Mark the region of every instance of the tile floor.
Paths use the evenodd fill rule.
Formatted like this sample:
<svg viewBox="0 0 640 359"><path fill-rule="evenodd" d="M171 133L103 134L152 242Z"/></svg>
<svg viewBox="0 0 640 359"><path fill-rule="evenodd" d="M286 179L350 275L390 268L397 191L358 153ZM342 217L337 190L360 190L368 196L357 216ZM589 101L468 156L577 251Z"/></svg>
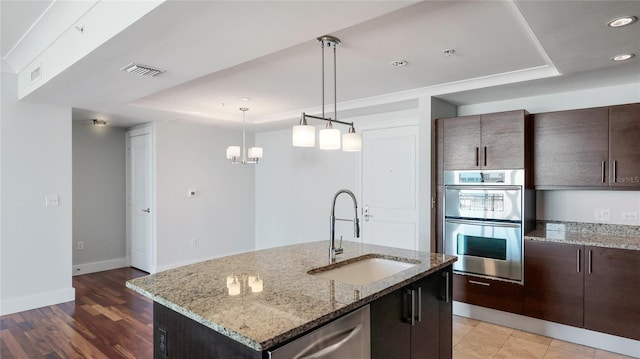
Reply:
<svg viewBox="0 0 640 359"><path fill-rule="evenodd" d="M528 358L540 359L628 359L629 357L593 348L562 341L497 325L458 316L454 316L453 325L453 359L513 358L524 359Z"/></svg>

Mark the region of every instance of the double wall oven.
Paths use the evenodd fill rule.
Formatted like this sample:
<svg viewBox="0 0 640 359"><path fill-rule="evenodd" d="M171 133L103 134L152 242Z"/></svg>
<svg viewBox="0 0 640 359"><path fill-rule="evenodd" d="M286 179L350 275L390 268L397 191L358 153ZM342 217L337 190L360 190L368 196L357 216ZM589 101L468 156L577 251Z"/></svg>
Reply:
<svg viewBox="0 0 640 359"><path fill-rule="evenodd" d="M453 266L454 272L475 275L514 282L523 283L523 237L525 232L531 230L535 224L535 195L533 191L524 189L524 170L487 170L485 171L445 171L444 238L445 253L458 256L459 260Z"/></svg>

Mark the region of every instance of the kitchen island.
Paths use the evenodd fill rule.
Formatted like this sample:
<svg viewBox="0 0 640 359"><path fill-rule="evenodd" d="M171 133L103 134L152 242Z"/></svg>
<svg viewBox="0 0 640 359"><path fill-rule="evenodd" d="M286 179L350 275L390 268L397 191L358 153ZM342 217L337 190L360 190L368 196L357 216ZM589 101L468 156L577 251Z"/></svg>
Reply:
<svg viewBox="0 0 640 359"><path fill-rule="evenodd" d="M172 349L177 350L176 346L202 346L202 330L211 335L203 340L213 346L219 345L222 349L216 352L239 357L266 357L267 352L359 308L393 295L422 280L438 277L439 286L435 295L450 307L450 271L457 257L351 242L343 242L344 253L338 257L336 266L363 256L387 258L413 264L413 266L390 276L367 284L355 285L308 274L310 270L328 266L328 243L323 241L275 248L240 254L207 261L173 269L128 281L127 287L154 300L154 351L157 358L171 357ZM402 314L406 308L389 308L389 312ZM441 338L450 343L450 309L443 320L448 316L449 338ZM380 345L372 338L372 357L376 357L375 348ZM189 343L190 332L199 342ZM378 332L372 320L372 336ZM423 325L439 325L437 321ZM184 356L184 351L174 353ZM378 314L372 311L371 318ZM174 318L164 320L167 315Z"/></svg>

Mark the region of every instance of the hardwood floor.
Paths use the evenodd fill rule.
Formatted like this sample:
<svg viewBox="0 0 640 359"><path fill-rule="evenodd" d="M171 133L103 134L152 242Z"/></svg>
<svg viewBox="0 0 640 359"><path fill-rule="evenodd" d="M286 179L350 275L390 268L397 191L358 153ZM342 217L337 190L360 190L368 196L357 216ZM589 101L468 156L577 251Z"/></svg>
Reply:
<svg viewBox="0 0 640 359"><path fill-rule="evenodd" d="M153 358L153 302L124 287L126 280L146 275L144 272L131 268L124 268L73 277L73 285L76 290L76 301L8 315L0 317L0 359L17 358Z"/></svg>

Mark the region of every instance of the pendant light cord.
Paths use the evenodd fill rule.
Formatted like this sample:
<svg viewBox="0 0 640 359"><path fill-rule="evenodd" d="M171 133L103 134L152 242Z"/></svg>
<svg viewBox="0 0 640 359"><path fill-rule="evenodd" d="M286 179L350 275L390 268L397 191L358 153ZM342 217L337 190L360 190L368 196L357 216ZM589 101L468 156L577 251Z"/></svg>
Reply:
<svg viewBox="0 0 640 359"><path fill-rule="evenodd" d="M333 51L334 71L334 120L338 120L337 113L337 68L336 55L336 51L337 45L333 45Z"/></svg>

